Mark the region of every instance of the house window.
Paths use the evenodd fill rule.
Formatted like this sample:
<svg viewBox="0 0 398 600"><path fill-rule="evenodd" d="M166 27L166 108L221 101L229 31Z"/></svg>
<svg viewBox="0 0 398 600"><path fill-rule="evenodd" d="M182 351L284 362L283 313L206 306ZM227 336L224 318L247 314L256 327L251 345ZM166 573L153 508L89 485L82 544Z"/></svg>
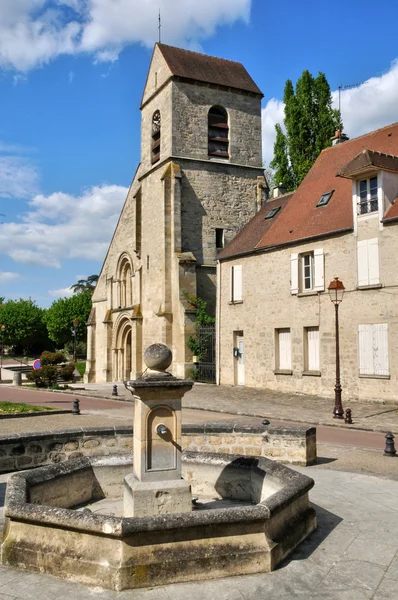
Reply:
<svg viewBox="0 0 398 600"><path fill-rule="evenodd" d="M215 230L216 242L216 249L219 250L223 248L224 246L225 241L224 238L224 229L220 228L216 228Z"/></svg>
<svg viewBox="0 0 398 600"><path fill-rule="evenodd" d="M228 116L226 111L223 107L215 106L209 110L208 117L208 154L210 157L229 158L229 135Z"/></svg>
<svg viewBox="0 0 398 600"><path fill-rule="evenodd" d="M277 329L276 332L276 370L283 371L291 371L292 367L291 362L291 334L290 329L286 328L281 329Z"/></svg>
<svg viewBox="0 0 398 600"><path fill-rule="evenodd" d="M314 251L298 254L292 254L290 258L291 273L290 282L291 294L303 293L315 291L324 291L324 256L323 249L315 249Z"/></svg>
<svg viewBox="0 0 398 600"><path fill-rule="evenodd" d="M359 207L358 212L360 215L378 211L378 187L377 176L369 179L359 181L358 185Z"/></svg>
<svg viewBox="0 0 398 600"><path fill-rule="evenodd" d="M376 285L380 284L379 262L378 241L377 237L372 239L364 240L357 243L358 282L358 287Z"/></svg>
<svg viewBox="0 0 398 600"><path fill-rule="evenodd" d="M379 323L377 324L359 324L359 374L363 376L380 376L389 377L388 343L388 323Z"/></svg>
<svg viewBox="0 0 398 600"><path fill-rule="evenodd" d="M242 265L235 265L230 268L230 302L235 303L242 302L243 298L242 293Z"/></svg>
<svg viewBox="0 0 398 600"><path fill-rule="evenodd" d="M304 367L305 371L320 371L320 361L319 356L320 352L319 339L319 327L306 327L305 330L305 362Z"/></svg>
<svg viewBox="0 0 398 600"><path fill-rule="evenodd" d="M151 160L152 164L156 163L160 158L161 129L161 122L160 111L158 110L153 114L152 121L152 139L151 156Z"/></svg>
<svg viewBox="0 0 398 600"><path fill-rule="evenodd" d="M266 220L271 219L277 214L281 207L279 206L270 210L265 217Z"/></svg>
<svg viewBox="0 0 398 600"><path fill-rule="evenodd" d="M323 194L317 204L316 207L321 207L327 205L330 199L333 194L334 190L332 190L328 192Z"/></svg>

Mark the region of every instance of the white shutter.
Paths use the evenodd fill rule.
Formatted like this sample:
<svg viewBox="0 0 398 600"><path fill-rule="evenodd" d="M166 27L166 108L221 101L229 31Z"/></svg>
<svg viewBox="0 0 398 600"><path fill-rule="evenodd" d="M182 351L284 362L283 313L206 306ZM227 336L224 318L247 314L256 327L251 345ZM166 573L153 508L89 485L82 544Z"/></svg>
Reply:
<svg viewBox="0 0 398 600"><path fill-rule="evenodd" d="M232 302L233 302L234 298L233 297L233 283L234 271L234 267L231 266L229 269L229 301Z"/></svg>
<svg viewBox="0 0 398 600"><path fill-rule="evenodd" d="M358 272L358 286L362 286L369 285L369 277L368 254L368 240L364 240L357 243L357 250Z"/></svg>
<svg viewBox="0 0 398 600"><path fill-rule="evenodd" d="M307 330L307 341L308 361L308 365L307 367L309 371L319 371L319 327L308 327Z"/></svg>
<svg viewBox="0 0 398 600"><path fill-rule="evenodd" d="M290 277L290 288L291 294L297 294L298 292L299 285L298 284L298 254L292 254L290 258L290 268L291 272Z"/></svg>
<svg viewBox="0 0 398 600"><path fill-rule="evenodd" d="M291 370L291 346L290 329L279 329L279 369L286 370Z"/></svg>
<svg viewBox="0 0 398 600"><path fill-rule="evenodd" d="M373 374L378 375L389 375L388 346L388 326L385 322L380 324L373 324L373 365L374 367Z"/></svg>
<svg viewBox="0 0 398 600"><path fill-rule="evenodd" d="M371 324L359 324L359 370L360 374L367 375L373 375L373 328Z"/></svg>
<svg viewBox="0 0 398 600"><path fill-rule="evenodd" d="M233 273L233 302L242 301L243 297L242 296L242 265L235 265L233 268L234 272Z"/></svg>
<svg viewBox="0 0 398 600"><path fill-rule="evenodd" d="M324 256L323 249L315 249L314 252L314 290L319 291L324 291Z"/></svg>
<svg viewBox="0 0 398 600"><path fill-rule="evenodd" d="M367 240L368 244L368 266L369 272L368 277L369 281L369 285L380 284L379 265L378 237L377 238Z"/></svg>

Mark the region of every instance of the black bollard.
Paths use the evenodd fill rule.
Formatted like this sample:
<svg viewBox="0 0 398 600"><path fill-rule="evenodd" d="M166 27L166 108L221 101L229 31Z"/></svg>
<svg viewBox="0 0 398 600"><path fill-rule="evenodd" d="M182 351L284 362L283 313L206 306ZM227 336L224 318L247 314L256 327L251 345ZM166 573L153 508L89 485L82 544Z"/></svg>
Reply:
<svg viewBox="0 0 398 600"><path fill-rule="evenodd" d="M396 452L394 440L394 436L392 432L388 432L385 437L386 439L386 444L384 452L385 457L386 456L396 456Z"/></svg>
<svg viewBox="0 0 398 600"><path fill-rule="evenodd" d="M78 399L76 399L73 401L73 405L72 414L76 415L80 415L80 409L79 404L80 404Z"/></svg>
<svg viewBox="0 0 398 600"><path fill-rule="evenodd" d="M353 424L352 417L351 409L347 408L345 412L345 423L348 424Z"/></svg>
<svg viewBox="0 0 398 600"><path fill-rule="evenodd" d="M112 394L110 395L114 396L118 396L117 386L115 383L113 386Z"/></svg>
<svg viewBox="0 0 398 600"><path fill-rule="evenodd" d="M262 426L263 425L265 426L270 424L270 421L266 419L265 418L262 422Z"/></svg>

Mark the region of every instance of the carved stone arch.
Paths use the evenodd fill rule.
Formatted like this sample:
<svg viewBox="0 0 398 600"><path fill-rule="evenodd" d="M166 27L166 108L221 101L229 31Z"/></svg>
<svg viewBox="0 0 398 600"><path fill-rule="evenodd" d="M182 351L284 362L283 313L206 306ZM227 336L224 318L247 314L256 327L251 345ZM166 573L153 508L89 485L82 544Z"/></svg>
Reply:
<svg viewBox="0 0 398 600"><path fill-rule="evenodd" d="M127 307L133 305L133 287L132 278L134 275L133 261L129 253L123 252L119 257L116 270L116 277L118 288L117 306L121 308Z"/></svg>
<svg viewBox="0 0 398 600"><path fill-rule="evenodd" d="M124 312L119 314L114 324L112 334L113 367L112 365L113 380L118 381L128 379L130 379L130 374L132 370L132 323L129 314Z"/></svg>

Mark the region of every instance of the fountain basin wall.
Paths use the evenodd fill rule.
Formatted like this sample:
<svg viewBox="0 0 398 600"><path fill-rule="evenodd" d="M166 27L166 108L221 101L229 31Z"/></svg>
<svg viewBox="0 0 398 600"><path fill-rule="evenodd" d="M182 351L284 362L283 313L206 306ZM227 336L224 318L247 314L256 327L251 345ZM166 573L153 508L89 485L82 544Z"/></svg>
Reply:
<svg viewBox="0 0 398 600"><path fill-rule="evenodd" d="M227 422L205 424L185 425L182 430L182 443L184 449L194 451L269 457L280 462L307 466L316 462L316 427L275 427L259 425L244 425ZM131 426L68 429L59 431L49 431L33 434L15 434L7 436L0 436L0 473L8 472L50 464L55 464L81 457L105 456L119 454L127 454L133 446L133 430ZM77 425L80 417L76 417Z"/></svg>
<svg viewBox="0 0 398 600"><path fill-rule="evenodd" d="M55 465L42 467L11 476L8 483L4 513L6 517L1 555L2 563L68 578L85 584L120 590L211 578L271 571L316 527L315 511L309 506L308 491L313 487L313 480L265 458L227 456L219 454L201 454L188 452L183 455L184 478L191 483L193 494L247 502L234 507L141 518L126 518L102 515L73 509L78 505L122 493L123 477L132 471L131 458L120 456L94 459L82 458Z"/></svg>

